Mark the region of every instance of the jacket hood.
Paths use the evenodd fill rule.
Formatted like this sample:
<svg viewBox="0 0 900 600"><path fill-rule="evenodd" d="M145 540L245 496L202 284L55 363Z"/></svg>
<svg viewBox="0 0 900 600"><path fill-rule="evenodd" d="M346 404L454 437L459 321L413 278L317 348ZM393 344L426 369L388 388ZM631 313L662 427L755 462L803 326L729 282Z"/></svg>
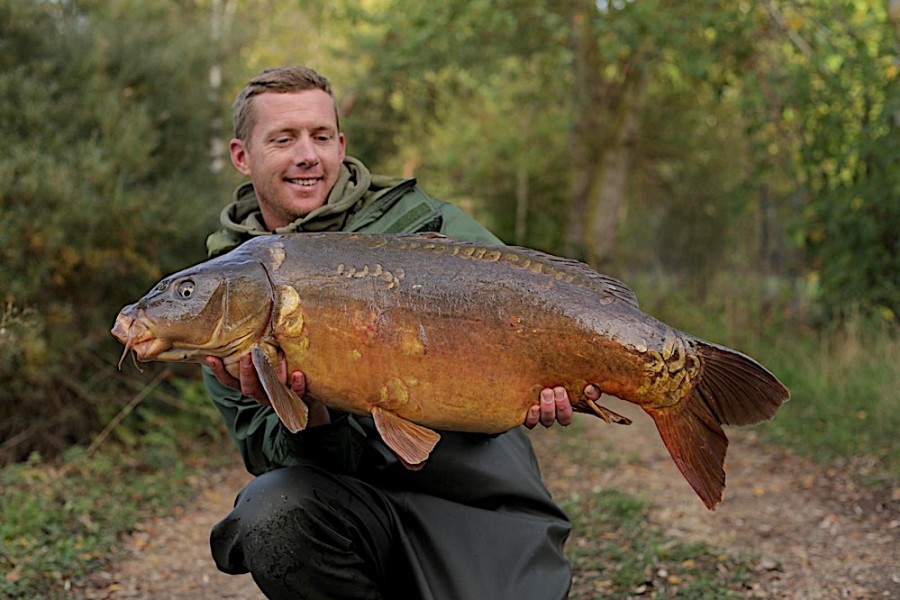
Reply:
<svg viewBox="0 0 900 600"><path fill-rule="evenodd" d="M232 202L225 206L220 215L220 229L207 237L207 249L209 257L221 254L251 237L259 235L312 231L337 231L343 229L350 218L367 205L382 197L389 190L407 182L414 181L396 177L372 175L364 164L357 159L347 156L344 161L338 179L323 205L285 227L272 230L266 227L252 183L247 181L235 190Z"/></svg>

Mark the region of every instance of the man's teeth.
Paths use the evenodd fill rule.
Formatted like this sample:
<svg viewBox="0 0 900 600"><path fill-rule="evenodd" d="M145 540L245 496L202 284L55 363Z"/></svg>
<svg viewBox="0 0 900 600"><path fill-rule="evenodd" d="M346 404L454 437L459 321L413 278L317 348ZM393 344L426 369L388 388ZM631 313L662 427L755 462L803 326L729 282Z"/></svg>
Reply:
<svg viewBox="0 0 900 600"><path fill-rule="evenodd" d="M317 178L309 179L297 179L287 178L286 181L303 186L312 186L316 184L318 180Z"/></svg>

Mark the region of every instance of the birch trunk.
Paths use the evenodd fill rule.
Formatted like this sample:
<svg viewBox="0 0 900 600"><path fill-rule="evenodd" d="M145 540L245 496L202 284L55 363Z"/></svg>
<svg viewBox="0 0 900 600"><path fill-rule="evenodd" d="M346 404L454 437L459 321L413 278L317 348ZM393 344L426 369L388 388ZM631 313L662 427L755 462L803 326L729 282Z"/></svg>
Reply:
<svg viewBox="0 0 900 600"><path fill-rule="evenodd" d="M597 268L607 268L615 257L621 225L626 215L627 203L627 189L633 144L639 129L641 108L647 79L643 72L632 72L625 82L612 133L603 151L600 167L596 172L591 192L588 198L589 206L589 227L586 245L588 261Z"/></svg>
<svg viewBox="0 0 900 600"><path fill-rule="evenodd" d="M589 205L589 197L597 176L597 148L599 144L601 115L604 113L599 42L592 10L583 10L575 13L572 18L572 50L574 55L573 112L572 124L569 133L572 169L564 251L567 256L579 259L585 259L586 217Z"/></svg>
<svg viewBox="0 0 900 600"><path fill-rule="evenodd" d="M217 104L221 102L222 74L222 67L221 62L223 44L227 41L237 4L237 0L213 0L211 4L210 27L210 40L216 51L216 61L210 67L208 80L210 101ZM223 134L226 129L226 125L221 117L217 117L211 125L212 131L209 150L210 170L215 173L221 172L229 163L228 154L228 145L223 138Z"/></svg>

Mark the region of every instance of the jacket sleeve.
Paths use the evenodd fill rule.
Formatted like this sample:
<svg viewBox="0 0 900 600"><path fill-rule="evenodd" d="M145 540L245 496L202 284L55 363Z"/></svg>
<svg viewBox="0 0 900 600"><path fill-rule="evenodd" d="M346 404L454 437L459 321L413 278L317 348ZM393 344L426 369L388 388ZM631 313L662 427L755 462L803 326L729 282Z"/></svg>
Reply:
<svg viewBox="0 0 900 600"><path fill-rule="evenodd" d="M456 206L451 204L443 204L441 208L442 224L440 233L460 240L495 245L502 245L502 241Z"/></svg>
<svg viewBox="0 0 900 600"><path fill-rule="evenodd" d="M262 405L238 391L220 384L208 367L202 366L203 380L208 393L223 419L226 427L241 453L246 468L252 475L258 475L276 468L304 464L314 464L330 470L355 471L362 457L365 437L357 423L347 414L333 411L331 424L311 428L292 434L284 427L271 407Z"/></svg>

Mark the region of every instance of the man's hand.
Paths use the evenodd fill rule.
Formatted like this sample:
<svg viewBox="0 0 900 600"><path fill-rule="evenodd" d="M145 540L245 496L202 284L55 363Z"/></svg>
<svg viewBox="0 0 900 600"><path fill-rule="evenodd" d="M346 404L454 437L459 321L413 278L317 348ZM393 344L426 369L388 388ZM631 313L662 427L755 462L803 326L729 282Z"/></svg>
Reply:
<svg viewBox="0 0 900 600"><path fill-rule="evenodd" d="M526 428L533 429L539 422L545 427L550 427L555 421L564 427L569 425L572 420L573 412L567 391L561 385L553 388L545 388L541 391L539 403L530 408L524 424ZM597 400L601 396L599 389L590 383L583 389L583 394L589 401Z"/></svg>
<svg viewBox="0 0 900 600"><path fill-rule="evenodd" d="M206 357L206 363L221 384L231 388L239 390L246 396L252 398L262 405L270 406L270 402L260 381L252 362L249 352L240 358L239 369L239 378L233 377L226 369L221 359L211 356ZM304 373L300 371L293 371L290 378L290 389L308 405L310 411L307 427L313 427L330 423L330 416L324 404L306 395L306 381ZM276 370L279 379L282 383L287 384L287 367L285 358L281 355Z"/></svg>

